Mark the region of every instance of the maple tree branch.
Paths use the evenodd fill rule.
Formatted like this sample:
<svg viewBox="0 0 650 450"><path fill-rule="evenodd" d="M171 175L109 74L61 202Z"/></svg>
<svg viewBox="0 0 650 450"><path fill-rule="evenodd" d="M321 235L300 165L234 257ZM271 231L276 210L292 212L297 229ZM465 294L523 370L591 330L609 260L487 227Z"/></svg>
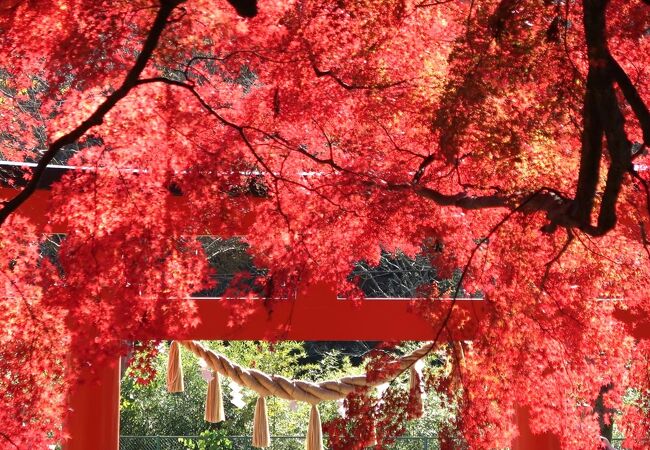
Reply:
<svg viewBox="0 0 650 450"><path fill-rule="evenodd" d="M190 72L197 62L211 62L217 61L221 63L225 63L232 58L242 55L252 55L262 60L277 63L290 63L294 61L280 61L274 60L263 55L254 50L237 50L221 56L206 56L204 55L194 56L185 62L183 71L175 71L182 74L186 80L191 80Z"/></svg>
<svg viewBox="0 0 650 450"><path fill-rule="evenodd" d="M644 190L645 194L646 204L646 210L650 216L650 187L647 181L641 177L639 173L633 170L631 172L633 177L638 180ZM643 221L639 221L641 241L645 251L650 261L650 241Z"/></svg>
<svg viewBox="0 0 650 450"><path fill-rule="evenodd" d="M600 163L602 155L602 138L603 132L598 113L593 86L596 82L594 74L591 70L587 79L587 86L584 98L583 117L583 128L581 140L581 155L576 193L572 207L573 217L580 223L588 223L592 213L599 177Z"/></svg>
<svg viewBox="0 0 650 450"><path fill-rule="evenodd" d="M650 240L648 239L648 235L643 222L639 222L640 232L643 247L650 261Z"/></svg>
<svg viewBox="0 0 650 450"><path fill-rule="evenodd" d="M649 215L650 215L650 187L645 179L643 179L637 171L633 170L632 169L631 173L634 178L637 179L643 188L646 195L646 208Z"/></svg>
<svg viewBox="0 0 650 450"><path fill-rule="evenodd" d="M425 186L415 185L408 183L391 183L386 186L391 190L411 190L417 195L430 200L441 206L453 206L468 210L475 210L493 208L506 208L512 210L520 210L526 213L531 213L543 211L553 218L567 206L570 200L563 193L548 187L543 187L534 192L533 198L526 200L532 193L521 193L509 195L496 194L486 195L473 195L463 192L452 194L445 194L439 191ZM524 204L520 205L523 200Z"/></svg>
<svg viewBox="0 0 650 450"><path fill-rule="evenodd" d="M431 2L423 1L415 5L415 8L425 8L435 6L443 5L449 3L451 3L455 0L437 0L433 1L429 1Z"/></svg>
<svg viewBox="0 0 650 450"><path fill-rule="evenodd" d="M625 173L632 169L631 156L632 145L625 132L625 120L620 108L614 89L614 80L612 63L613 59L608 48L605 34L606 26L606 7L609 0L590 0L592 4L585 4L584 9L585 34L587 43L590 63L589 72L595 81L591 87L600 121L607 143L607 149L610 156L610 163L598 219L596 231L603 234L615 226L616 220L616 205Z"/></svg>
<svg viewBox="0 0 650 450"><path fill-rule="evenodd" d="M238 14L243 17L250 18L254 17L258 14L257 0L227 0L230 5L234 7Z"/></svg>
<svg viewBox="0 0 650 450"><path fill-rule="evenodd" d="M305 147L298 145L294 150L301 154L318 163L321 164L327 165L338 171L343 172L349 173L350 171L341 166L335 162L331 154L329 158L320 158L308 152Z"/></svg>
<svg viewBox="0 0 650 450"><path fill-rule="evenodd" d="M616 205L624 179L624 175L632 169L631 152L632 144L628 139L624 127L625 121L617 101L613 86L611 83L604 92L600 110L604 127L610 161L600 212L598 218L597 227L603 234L614 227L616 223Z"/></svg>
<svg viewBox="0 0 650 450"><path fill-rule="evenodd" d="M490 238L515 214L522 211L539 195L544 194L544 189L540 189L531 194L518 204L513 210L509 212L496 224L491 228L487 235L479 240L472 250L468 259L462 271L459 279L455 287L453 296L449 307L433 340L424 354L423 358L427 356L437 347L440 337L445 330L451 335L449 328L449 323L453 314L454 309L457 303L461 288L474 257L479 249L484 243L488 243ZM409 369L414 363L413 363L403 370Z"/></svg>
<svg viewBox="0 0 650 450"><path fill-rule="evenodd" d="M435 153L431 153L423 159L415 173L412 180L413 184L419 183L427 167L433 163L436 157Z"/></svg>
<svg viewBox="0 0 650 450"><path fill-rule="evenodd" d="M493 195L475 196L462 192L454 194L444 194L436 190L423 186L409 186L418 195L433 201L440 206L454 206L468 210L472 210L501 207L508 208L512 205L513 199L509 196Z"/></svg>
<svg viewBox="0 0 650 450"><path fill-rule="evenodd" d="M355 90L362 90L385 89L401 85L407 82L407 80L402 80L391 82L365 85L363 84L352 84L343 80L330 70L321 70L318 66L314 54L309 50L308 52L309 60L312 66L312 68L317 78L326 77L330 77L340 86L346 90L350 91Z"/></svg>
<svg viewBox="0 0 650 450"><path fill-rule="evenodd" d="M645 145L650 145L650 112L647 106L644 102L639 93L627 74L614 57L610 54L608 59L608 63L613 77L636 116L640 124Z"/></svg>
<svg viewBox="0 0 650 450"><path fill-rule="evenodd" d="M650 114L646 118L647 109L625 73L612 56L608 48L606 36L606 8L609 0L587 0L583 7L583 20L589 60L589 66L583 112L583 127L580 169L575 198L570 215L580 229L593 236L602 236L614 227L617 221L616 206L626 173L633 171L632 162L632 145L627 136L625 129L625 119L620 108L614 89L615 79L627 98L634 104L633 108L643 128L646 119L650 124ZM610 162L596 226L591 224L591 213L593 209L599 177L603 135L606 139Z"/></svg>
<svg viewBox="0 0 650 450"><path fill-rule="evenodd" d="M19 449L19 447L8 435L3 432L0 432L0 437L1 437L7 441L10 444L17 449Z"/></svg>
<svg viewBox="0 0 650 450"><path fill-rule="evenodd" d="M560 250L550 261L545 264L545 269L540 285L540 290L545 291L546 282L550 274L553 265L557 263L566 252L569 248L574 239L574 235L571 229L567 229L567 237L563 245Z"/></svg>
<svg viewBox="0 0 650 450"><path fill-rule="evenodd" d="M55 157L62 148L79 140L87 131L96 126L101 125L106 114L137 85L137 81L150 59L158 43L164 29L174 9L186 0L160 0L160 7L150 29L148 34L132 68L130 69L121 85L106 98L88 118L71 131L52 142L31 173L31 178L23 189L14 197L10 200L5 202L0 210L0 227L6 221L8 217L24 203L35 191L48 165Z"/></svg>
<svg viewBox="0 0 650 450"><path fill-rule="evenodd" d="M394 149L400 152L405 153L417 158L427 158L428 156L400 147L396 142L385 125L378 121L376 121L377 124L382 130L390 142Z"/></svg>
<svg viewBox="0 0 650 450"><path fill-rule="evenodd" d="M333 79L336 83L345 89L349 91L356 90L362 90L385 89L401 85L407 82L406 80L401 80L393 82L382 83L374 84L359 84L349 83L343 80L332 72L331 70L320 70L313 62L312 65L314 72L318 78L323 77L329 77Z"/></svg>
<svg viewBox="0 0 650 450"><path fill-rule="evenodd" d="M493 13L489 18L489 26L494 38L498 41L503 35L506 30L507 23L516 13L517 8L521 2L521 0L501 0Z"/></svg>
<svg viewBox="0 0 650 450"><path fill-rule="evenodd" d="M616 408L606 407L605 395L615 387L613 381L610 382L601 386L597 397L594 402L593 412L597 414L597 418L600 430L601 436L605 437L608 441L612 439L613 425L613 416L616 412Z"/></svg>

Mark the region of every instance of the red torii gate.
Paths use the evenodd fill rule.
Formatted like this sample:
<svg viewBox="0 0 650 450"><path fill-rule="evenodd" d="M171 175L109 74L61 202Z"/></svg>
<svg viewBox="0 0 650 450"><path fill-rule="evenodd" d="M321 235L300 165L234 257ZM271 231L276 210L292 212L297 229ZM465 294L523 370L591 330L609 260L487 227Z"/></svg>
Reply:
<svg viewBox="0 0 650 450"><path fill-rule="evenodd" d="M157 336L162 339L223 340L262 340L270 338L286 340L326 340L331 341L370 340L431 340L438 331L437 327L415 310L414 305L419 300L391 299L369 299L356 303L337 298L335 286L320 283L312 284L306 281L294 300L261 300L252 302L250 313L243 322L234 327L229 327L230 302L238 300L220 298L179 300L194 302L201 320L200 325L181 336ZM69 401L69 413L65 424L69 439L64 445L64 450L117 450L119 446L119 414L120 374L119 359L112 364L95 368L96 378L76 388ZM523 409L516 414L520 435L513 443L512 450L559 450L559 440L552 434L534 435L530 430L527 411ZM481 300L456 300L454 314L461 314L468 319L461 327L452 323L445 339L470 340L475 336L475 326L485 310ZM49 191L39 190L17 211L41 228L47 224L45 214L49 207ZM442 315L451 307L451 300L437 300L429 305L429 309ZM11 198L17 193L15 189L0 188L0 201ZM650 328L637 328L639 338L650 338ZM50 225L58 231L66 231L65 219ZM175 202L182 202L177 196Z"/></svg>

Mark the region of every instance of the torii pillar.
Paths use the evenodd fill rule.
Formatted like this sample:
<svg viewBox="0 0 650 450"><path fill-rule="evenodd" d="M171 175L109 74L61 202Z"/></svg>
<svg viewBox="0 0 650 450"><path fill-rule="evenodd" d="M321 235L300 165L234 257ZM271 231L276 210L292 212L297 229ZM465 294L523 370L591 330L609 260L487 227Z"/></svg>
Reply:
<svg viewBox="0 0 650 450"><path fill-rule="evenodd" d="M69 400L68 413L65 423L65 432L70 436L63 446L65 450L115 450L119 449L120 393L120 361L118 357L111 363L107 363L100 367L95 368L92 378L85 378L72 392Z"/></svg>

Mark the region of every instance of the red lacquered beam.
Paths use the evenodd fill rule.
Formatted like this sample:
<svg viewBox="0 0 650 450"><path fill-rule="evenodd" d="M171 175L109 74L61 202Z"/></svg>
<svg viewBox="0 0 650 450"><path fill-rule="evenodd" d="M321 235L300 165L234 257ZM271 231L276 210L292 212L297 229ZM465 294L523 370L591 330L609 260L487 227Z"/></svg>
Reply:
<svg viewBox="0 0 650 450"><path fill-rule="evenodd" d="M334 341L371 340L415 340L426 341L434 338L442 326L442 319L452 305L452 300L438 300L431 302L427 300L381 299L364 300L357 302L339 300L335 303L323 303L313 299L309 301L301 300L257 300L246 303L242 311L243 301L222 299L191 300L197 307L201 322L199 326L175 336L160 336L165 339L221 340L321 340ZM440 335L440 340L470 340L474 338L478 321L484 312L484 303L479 300L460 300L455 303L451 319ZM427 302L429 316L424 316L417 311L417 302Z"/></svg>

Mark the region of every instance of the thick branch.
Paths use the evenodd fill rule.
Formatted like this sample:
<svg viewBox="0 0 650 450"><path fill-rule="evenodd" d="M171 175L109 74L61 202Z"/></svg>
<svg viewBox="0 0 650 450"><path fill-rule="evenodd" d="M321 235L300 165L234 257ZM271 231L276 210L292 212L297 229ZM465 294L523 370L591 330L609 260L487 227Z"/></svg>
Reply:
<svg viewBox="0 0 650 450"><path fill-rule="evenodd" d="M444 194L433 189L421 186L414 186L415 194L433 201L440 206L454 206L470 210L504 207L505 208L510 208L514 202L513 198L508 196L494 195L474 196L463 192L455 194Z"/></svg>
<svg viewBox="0 0 650 450"><path fill-rule="evenodd" d="M601 436L605 438L609 441L612 439L613 429L613 417L616 412L616 410L605 406L605 395L614 388L614 383L609 383L601 386L598 396L595 401L593 410L598 416L598 420Z"/></svg>
<svg viewBox="0 0 650 450"><path fill-rule="evenodd" d="M89 130L93 127L101 124L107 113L121 100L126 97L132 88L136 86L138 78L143 71L157 46L161 35L174 8L185 0L160 0L161 5L141 50L133 66L127 74L121 86L108 96L104 102L85 120L73 130L59 138L50 144L35 168L29 181L23 190L13 198L5 203L0 211L0 226L6 221L8 217L26 201L35 191L48 165L62 148L77 141Z"/></svg>
<svg viewBox="0 0 650 450"><path fill-rule="evenodd" d="M525 192L509 195L494 194L490 195L471 195L465 192L453 194L444 194L433 189L421 186L405 185L392 185L391 189L395 190L404 189L413 189L416 194L433 201L440 206L453 206L468 210L473 210L497 208L516 209L520 212L525 213L546 212L548 216L556 216L570 200L553 189L543 188L537 191L534 196L530 198L530 192Z"/></svg>
<svg viewBox="0 0 650 450"><path fill-rule="evenodd" d="M426 157L423 160L419 166L413 177L413 183L415 184L419 183L427 167L433 163L435 159L435 154L431 154Z"/></svg>
<svg viewBox="0 0 650 450"><path fill-rule="evenodd" d="M489 19L489 27L495 39L499 40L503 35L506 30L507 22L515 15L517 7L522 2L519 0L501 0L496 9Z"/></svg>
<svg viewBox="0 0 650 450"><path fill-rule="evenodd" d="M236 9L237 13L243 17L251 18L256 16L258 12L257 0L228 0L229 3Z"/></svg>
<svg viewBox="0 0 650 450"><path fill-rule="evenodd" d="M596 75L591 69L587 78L587 85L584 99L581 156L575 200L572 207L572 214L578 223L585 224L589 223L594 204L594 200L599 179L600 163L602 155L602 145L603 131L598 112L597 104L594 91L598 82Z"/></svg>
<svg viewBox="0 0 650 450"><path fill-rule="evenodd" d="M589 69L583 110L584 128L582 138L581 164L576 195L571 213L581 229L595 236L605 234L615 226L617 220L616 207L624 179L625 174L632 170L631 155L631 144L625 131L625 120L617 100L614 88L614 80L620 83L622 89L635 105L635 112L638 111L640 123L644 120L644 115L647 110L628 78L613 58L608 48L606 36L606 8L609 0L586 0L583 8L585 35L589 60ZM599 177L603 133L606 138L610 162L596 227L591 224L591 216Z"/></svg>
<svg viewBox="0 0 650 450"><path fill-rule="evenodd" d="M608 151L610 156L610 163L597 226L599 230L605 232L615 226L616 220L616 206L625 175L632 169L631 152L631 143L628 139L624 127L625 121L617 100L613 85L609 84L603 93L600 108L601 120L604 125Z"/></svg>
<svg viewBox="0 0 650 450"><path fill-rule="evenodd" d="M650 111L630 79L618 62L610 55L609 64L611 72L615 80L632 109L640 124L645 145L650 147Z"/></svg>

